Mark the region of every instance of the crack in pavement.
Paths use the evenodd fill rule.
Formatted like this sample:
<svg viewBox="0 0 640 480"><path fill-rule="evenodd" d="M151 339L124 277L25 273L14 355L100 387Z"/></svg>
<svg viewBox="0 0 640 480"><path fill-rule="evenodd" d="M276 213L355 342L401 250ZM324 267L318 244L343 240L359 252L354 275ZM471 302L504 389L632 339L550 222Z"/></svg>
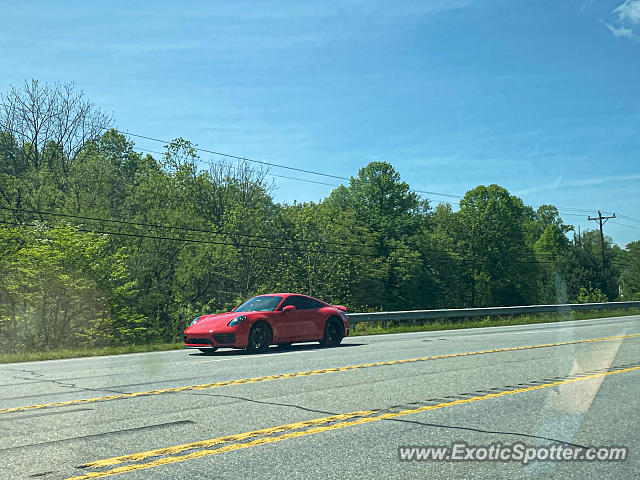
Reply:
<svg viewBox="0 0 640 480"><path fill-rule="evenodd" d="M279 406L299 409L305 411L315 413L319 413L327 415L339 415L335 412L309 408L294 404L290 404L274 402L263 401L240 396L217 394L203 393L189 392L190 394L195 395L199 395L213 397L220 397L234 399L241 401L275 406Z"/></svg>
<svg viewBox="0 0 640 480"><path fill-rule="evenodd" d="M73 391L63 393L75 393L80 391L93 392L103 392L121 394L128 393L123 391L110 388L93 388L80 386L73 382L52 379L48 378L43 374L34 371L23 369L13 369L13 371L20 371L28 373L39 378L38 383L51 383L62 387L75 390ZM18 396L13 396L6 398L0 398L0 400L9 400L31 398L52 395L48 391L47 393ZM12 377L17 379L29 381L33 379L27 377L14 375ZM55 394L60 394L60 392L56 392Z"/></svg>
<svg viewBox="0 0 640 480"><path fill-rule="evenodd" d="M74 441L78 440L82 440L86 441L104 437L111 435L117 435L140 431L156 429L189 424L194 424L195 422L191 420L181 420L177 421L169 422L164 423L130 428L81 436L48 441L18 446L4 448L0 448L0 452L4 452L12 450L21 449L29 447L37 447Z"/></svg>
<svg viewBox="0 0 640 480"><path fill-rule="evenodd" d="M483 429L476 427L470 427L455 425L448 425L422 422L414 420L393 418L389 419L383 419L383 421L397 422L409 424L414 424L423 427L432 427L444 429L464 430L493 435L506 435L544 440L576 447L589 448L586 446L577 444L554 438L524 433ZM189 392L193 395L228 398L246 402L299 409L303 411L328 415L339 415L339 412L335 412L305 407L300 405L258 400L240 396L205 393ZM402 407L400 404L390 408L375 410L380 413L389 412ZM457 396L470 395L465 393L451 396ZM417 404L422 402L412 402Z"/></svg>

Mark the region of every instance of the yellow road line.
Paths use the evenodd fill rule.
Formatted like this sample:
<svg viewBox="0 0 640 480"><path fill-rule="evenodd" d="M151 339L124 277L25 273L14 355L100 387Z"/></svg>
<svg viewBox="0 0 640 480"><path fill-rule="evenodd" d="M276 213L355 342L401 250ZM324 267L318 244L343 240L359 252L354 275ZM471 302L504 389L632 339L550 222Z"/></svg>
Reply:
<svg viewBox="0 0 640 480"><path fill-rule="evenodd" d="M427 361L440 359L461 357L503 352L528 350L577 344L584 344L588 343L640 337L640 334L623 335L563 342L484 350L431 356L363 364L340 367L288 373L257 377L223 381L220 382L176 387L146 391L118 394L114 395L41 404L0 409L0 414L47 408L90 403L147 396L157 395L187 391L209 389L268 381L339 372L375 367Z"/></svg>
<svg viewBox="0 0 640 480"><path fill-rule="evenodd" d="M203 447L209 447L217 444L243 440L260 435L268 435L291 430L295 430L320 424L345 420L356 417L362 417L377 414L377 410L368 410L364 411L358 411L345 414L338 414L327 417L292 423L275 427L271 427L258 430L201 441L170 447L157 449L139 453L121 456L89 463L82 466L97 468L137 461L156 456L179 453L186 450Z"/></svg>
<svg viewBox="0 0 640 480"><path fill-rule="evenodd" d="M344 415L345 419L356 416L362 418L321 426L317 426L300 431L291 431L282 435L259 438L243 443L232 443L219 448L202 450L183 455L162 458L147 463L126 465L102 472L93 472L68 478L65 480L86 480L157 467L163 465L181 462L232 451L275 442L368 423L454 406L462 405L484 400L491 399L589 380L606 376L640 370L640 366L627 368L592 374L580 377L479 396L394 412L385 413L375 416L376 411L362 411ZM222 437L215 439L129 455L122 456L91 463L86 466L101 467L128 462L137 461L164 453L176 453L199 446L210 446L235 440L241 440L261 435L266 435L278 432L297 429L312 425L310 421L301 422L248 432L239 435ZM332 416L314 420L315 424L334 421L341 416Z"/></svg>

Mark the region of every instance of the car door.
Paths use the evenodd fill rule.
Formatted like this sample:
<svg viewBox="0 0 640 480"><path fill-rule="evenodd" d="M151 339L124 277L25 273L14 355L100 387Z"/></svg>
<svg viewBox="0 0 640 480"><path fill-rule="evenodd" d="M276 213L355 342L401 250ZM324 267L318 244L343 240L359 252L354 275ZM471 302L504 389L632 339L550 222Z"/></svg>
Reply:
<svg viewBox="0 0 640 480"><path fill-rule="evenodd" d="M303 307L303 297L296 295L292 295L285 299L285 300L279 308L280 312L279 331L279 341L286 342L295 342L305 338L305 318L308 314ZM284 307L291 305L296 308L292 310L284 311Z"/></svg>
<svg viewBox="0 0 640 480"><path fill-rule="evenodd" d="M303 306L305 313L305 317L304 321L305 325L305 334L307 339L314 340L321 339L324 333L325 316L319 310L326 305L310 297L304 297Z"/></svg>

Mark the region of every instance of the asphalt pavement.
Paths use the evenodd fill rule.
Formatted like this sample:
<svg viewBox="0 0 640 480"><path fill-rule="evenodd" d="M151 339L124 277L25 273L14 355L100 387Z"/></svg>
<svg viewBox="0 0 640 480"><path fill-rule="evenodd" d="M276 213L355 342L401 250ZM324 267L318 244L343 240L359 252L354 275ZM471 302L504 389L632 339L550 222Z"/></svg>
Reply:
<svg viewBox="0 0 640 480"><path fill-rule="evenodd" d="M321 348L316 344L293 345L288 351L273 346L266 354L252 355L233 350L221 350L210 356L187 350L0 365L0 478L82 479L95 478L133 479L306 478L640 478L640 316L544 324L346 338L339 348ZM590 447L615 446L628 448L626 461L589 461L445 460L401 461L399 447L449 447L456 442L479 454L485 449L511 448L518 443L536 453L552 445L580 453Z"/></svg>

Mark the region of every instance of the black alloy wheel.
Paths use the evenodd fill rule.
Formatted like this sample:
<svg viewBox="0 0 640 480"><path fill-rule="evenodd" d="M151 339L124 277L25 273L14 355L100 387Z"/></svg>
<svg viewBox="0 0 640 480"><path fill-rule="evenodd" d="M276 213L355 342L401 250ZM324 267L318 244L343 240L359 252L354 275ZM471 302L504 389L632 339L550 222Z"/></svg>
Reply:
<svg viewBox="0 0 640 480"><path fill-rule="evenodd" d="M248 353L262 353L267 351L272 341L272 333L270 328L265 322L260 322L253 325L249 334L249 339L247 349Z"/></svg>
<svg viewBox="0 0 640 480"><path fill-rule="evenodd" d="M334 347L338 346L341 342L343 337L343 331L341 323L335 318L330 318L325 325L324 332L324 336L320 343L323 347Z"/></svg>

